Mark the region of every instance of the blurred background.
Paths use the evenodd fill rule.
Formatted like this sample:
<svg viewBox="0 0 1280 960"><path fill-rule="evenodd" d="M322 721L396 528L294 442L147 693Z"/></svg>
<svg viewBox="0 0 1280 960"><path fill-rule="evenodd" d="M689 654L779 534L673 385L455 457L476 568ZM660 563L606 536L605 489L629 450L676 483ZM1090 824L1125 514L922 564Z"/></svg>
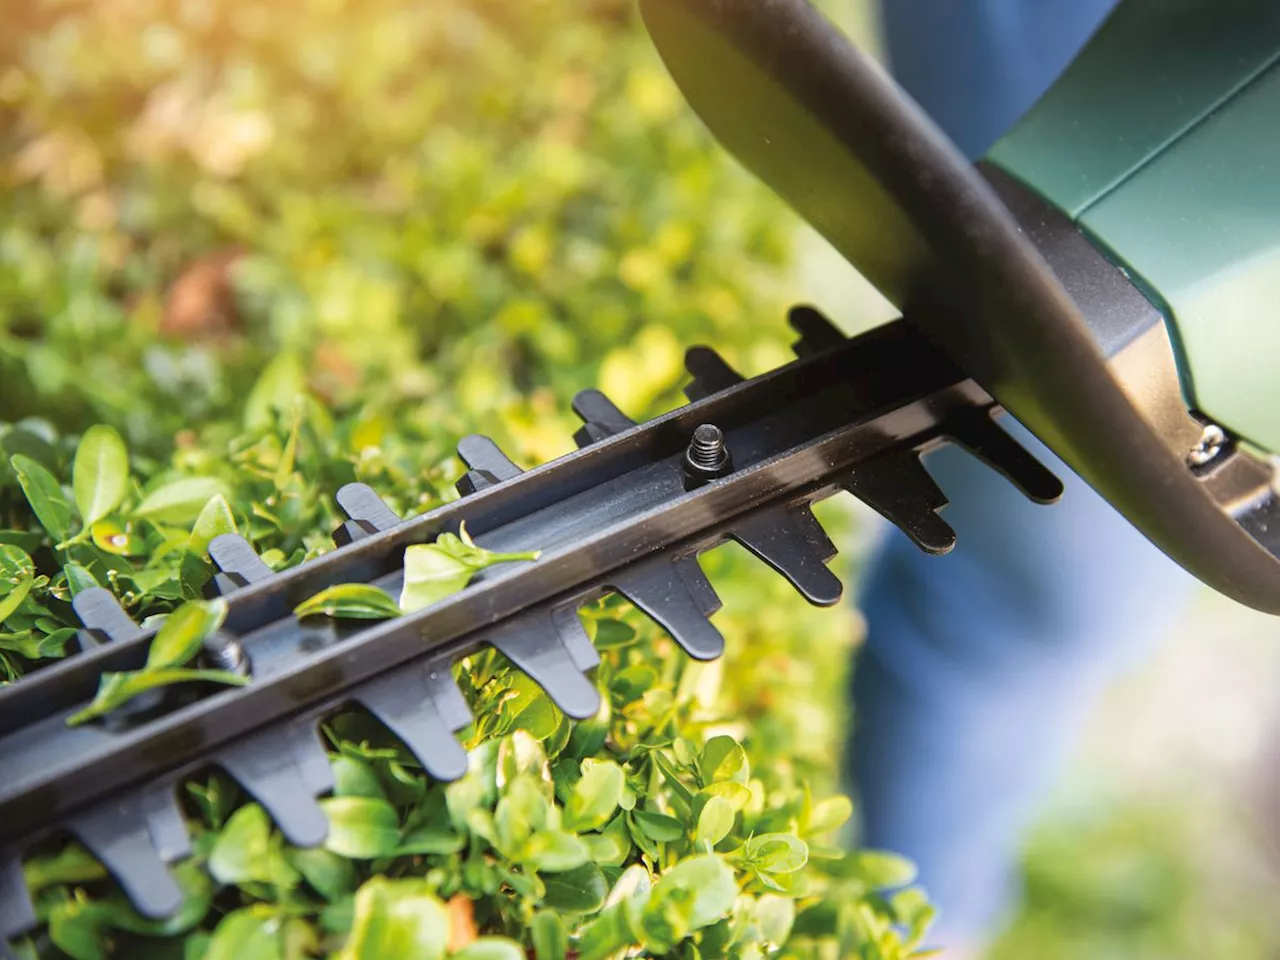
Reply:
<svg viewBox="0 0 1280 960"><path fill-rule="evenodd" d="M301 377L342 416L343 442L370 452L356 466L361 480L402 492L404 513L430 502L452 477L450 438L476 429L494 434L521 463L539 463L571 449L573 391L598 384L631 416L647 416L679 403L684 347L709 341L747 375L787 361L786 305L814 301L850 332L887 320L893 312L823 244L717 150L684 107L625 0L523 0L213 2L209 0L41 1L7 9L0 61L0 418L51 439L99 420L119 426L133 449L160 460L219 455L233 434L226 422L254 384ZM1280 760L1271 732L1280 709L1280 626L1206 594L1158 653L1112 690L1025 849L1025 905L992 957L1259 958L1280 956L1280 789L1264 774ZM739 641L723 672L756 738L784 762L826 763L850 719L840 669L859 639L855 612L818 613L765 582L741 554L721 550L707 564L727 605L716 621ZM855 571L878 527L865 511L844 500L822 512L837 529L845 572ZM825 7L866 49L879 49L873 8L850 0ZM282 549L318 549L280 529Z"/></svg>

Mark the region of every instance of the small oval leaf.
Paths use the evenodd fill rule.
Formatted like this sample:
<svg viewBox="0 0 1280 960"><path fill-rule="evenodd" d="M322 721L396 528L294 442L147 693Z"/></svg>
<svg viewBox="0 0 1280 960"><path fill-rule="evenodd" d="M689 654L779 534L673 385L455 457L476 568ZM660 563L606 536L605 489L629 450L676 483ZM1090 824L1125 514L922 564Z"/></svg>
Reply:
<svg viewBox="0 0 1280 960"><path fill-rule="evenodd" d="M147 670L183 666L199 651L204 640L220 627L226 616L226 606L223 600L191 601L184 604L166 618L151 643L146 664Z"/></svg>
<svg viewBox="0 0 1280 960"><path fill-rule="evenodd" d="M17 476L20 485L37 519L55 543L60 544L67 540L70 535L73 511L56 478L37 462L21 454L17 454L10 458L10 464Z"/></svg>
<svg viewBox="0 0 1280 960"><path fill-rule="evenodd" d="M126 493L129 475L128 455L124 442L114 429L105 425L95 425L84 432L78 445L73 463L72 484L75 501L85 527L89 527L106 516L120 504Z"/></svg>
<svg viewBox="0 0 1280 960"><path fill-rule="evenodd" d="M332 586L311 597L295 608L294 613L299 619L314 616L324 616L340 619L386 619L400 616L402 612L395 599L379 588L370 584L352 583Z"/></svg>
<svg viewBox="0 0 1280 960"><path fill-rule="evenodd" d="M225 484L219 479L207 477L184 477L170 482L147 494L134 511L135 515L159 524L169 524L185 526L194 522L210 499L218 495L226 496L228 491Z"/></svg>
<svg viewBox="0 0 1280 960"><path fill-rule="evenodd" d="M350 796L329 798L319 803L329 819L329 829L324 846L332 852L351 859L374 859L391 854L398 847L400 836L400 823L395 808L385 801L369 797Z"/></svg>

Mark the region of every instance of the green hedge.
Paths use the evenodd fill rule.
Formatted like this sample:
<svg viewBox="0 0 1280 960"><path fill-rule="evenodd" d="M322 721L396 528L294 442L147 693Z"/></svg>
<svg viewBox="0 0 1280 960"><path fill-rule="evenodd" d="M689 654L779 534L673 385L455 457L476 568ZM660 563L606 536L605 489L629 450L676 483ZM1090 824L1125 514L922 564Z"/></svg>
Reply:
<svg viewBox="0 0 1280 960"><path fill-rule="evenodd" d="M541 462L571 449L571 394L597 384L635 417L678 403L684 347L710 340L748 374L787 360L783 311L792 224L777 204L719 153L685 110L626 1L294 0L279 3L107 0L24 8L0 39L4 159L0 172L0 447L0 669L8 682L61 656L72 633L71 595L93 583L110 587L138 620L167 615L199 594L211 571L204 551L211 534L235 528L278 570L331 548L335 489L352 479L371 483L399 513L418 513L452 496L457 437L488 431L522 464ZM74 844L31 851L26 870L45 925L24 949L37 956L226 958L453 956L474 960L605 956L906 958L914 951L931 912L904 863L884 853L841 851L835 839L851 808L831 791L845 718L840 669L857 635L851 614L813 611L741 551L725 548L703 559L727 605L717 618L731 649L723 664L691 664L661 632L615 600L583 612L605 660L596 675L606 702L597 720L572 725L492 651L467 659L456 672L479 720L465 734L473 772L450 787L431 783L399 744L358 715L336 716L324 727L339 787L325 802L334 828L324 851L291 850L259 809L212 771L183 788L197 854L178 869L188 903L166 924L142 922L98 865Z"/></svg>

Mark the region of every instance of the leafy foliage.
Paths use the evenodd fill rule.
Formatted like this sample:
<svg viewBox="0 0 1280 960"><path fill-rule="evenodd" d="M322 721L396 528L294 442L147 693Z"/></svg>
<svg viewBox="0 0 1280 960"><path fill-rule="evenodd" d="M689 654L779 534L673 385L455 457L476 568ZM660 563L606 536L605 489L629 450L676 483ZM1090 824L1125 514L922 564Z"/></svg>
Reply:
<svg viewBox="0 0 1280 960"><path fill-rule="evenodd" d="M507 3L490 0L311 0L265 5L109 0L93 4L25 4L0 33L3 166L0 205L0 680L13 681L66 653L76 625L70 599L95 584L112 590L138 621L168 616L149 679L184 668L209 622L197 619L213 537L236 531L277 571L328 550L340 517L331 495L343 482L368 482L403 516L453 497L455 440L474 429L490 433L518 463L534 464L570 450L572 392L597 383L629 414L645 417L678 401L683 346L708 338L747 374L788 360L780 292L792 228L777 204L718 152L683 107L625 0ZM458 680L474 711L468 777L448 786L431 782L388 732L360 713L333 716L325 726L337 788L323 803L332 828L324 848L292 849L260 808L214 771L182 788L196 853L174 871L186 897L182 911L161 923L140 918L98 863L73 844L32 851L24 869L44 926L24 949L39 956L263 959L411 955L485 960L608 956L905 958L921 940L929 909L898 861L834 845L851 806L827 792L843 718L840 669L855 631L847 616L813 611L740 550L724 548L704 561L727 605L716 621L732 642L724 662L692 664L663 633L614 600L583 613L604 662L595 674L605 702L599 717L574 725L493 650L458 664ZM425 583L457 588L487 561L460 539L443 553L423 550ZM313 600L314 613L389 614L397 599L347 588Z"/></svg>

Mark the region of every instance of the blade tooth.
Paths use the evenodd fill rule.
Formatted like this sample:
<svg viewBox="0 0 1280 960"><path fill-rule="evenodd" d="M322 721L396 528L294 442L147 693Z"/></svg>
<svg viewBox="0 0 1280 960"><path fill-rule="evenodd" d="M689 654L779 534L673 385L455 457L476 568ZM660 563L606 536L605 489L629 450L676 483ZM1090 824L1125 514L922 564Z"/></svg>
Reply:
<svg viewBox="0 0 1280 960"><path fill-rule="evenodd" d="M1028 498L1036 502L1046 504L1055 502L1062 496L1064 489L1061 481L1031 453L997 424L989 409L967 407L951 412L941 426L941 432L1005 477Z"/></svg>
<svg viewBox="0 0 1280 960"><path fill-rule="evenodd" d="M110 590L100 587L92 587L77 594L72 600L72 607L84 628L78 632L81 650L98 646L105 642L117 642L131 640L142 635L143 631L128 615Z"/></svg>
<svg viewBox="0 0 1280 960"><path fill-rule="evenodd" d="M564 637L551 611L543 609L532 611L487 630L485 640L500 651L535 681L567 716L579 720L594 716L600 708L600 695L594 684L585 675Z"/></svg>
<svg viewBox="0 0 1280 960"><path fill-rule="evenodd" d="M583 673L594 668L600 664L599 654L578 617L576 603L552 609L552 620L575 664Z"/></svg>
<svg viewBox="0 0 1280 960"><path fill-rule="evenodd" d="M787 579L806 600L815 605L829 606L838 602L844 590L840 579L826 567L824 562L830 555L831 541L817 527L822 539L815 541L810 537L817 522L807 504L792 508L780 506L758 511L734 524L728 534ZM800 515L807 519L798 522Z"/></svg>
<svg viewBox="0 0 1280 960"><path fill-rule="evenodd" d="M427 666L425 672L426 681L430 694L443 721L450 730L457 731L466 727L472 721L472 714L469 706L453 678L452 665L449 660L439 659L430 662Z"/></svg>
<svg viewBox="0 0 1280 960"><path fill-rule="evenodd" d="M334 532L333 539L337 545L343 546L379 532L391 529L400 523L401 519L381 498L371 487L363 483L349 483L340 488L334 498L349 519Z"/></svg>
<svg viewBox="0 0 1280 960"><path fill-rule="evenodd" d="M333 788L332 771L312 721L300 721L284 727L267 730L230 747L217 756L215 761L264 807L290 843L300 847L313 847L323 842L328 832L328 822L315 798Z"/></svg>
<svg viewBox="0 0 1280 960"><path fill-rule="evenodd" d="M459 493L465 496L521 475L523 471L508 458L491 438L476 433L465 437L458 443L458 456L470 469L456 484Z"/></svg>
<svg viewBox="0 0 1280 960"><path fill-rule="evenodd" d="M801 359L838 347L846 342L847 338L827 317L814 308L806 305L794 307L789 313L789 324L801 336L792 346L793 352Z"/></svg>
<svg viewBox="0 0 1280 960"><path fill-rule="evenodd" d="M579 719L593 718L600 708L600 693L582 671L557 626L556 619L548 609L535 609L491 628L485 632L485 642L495 647L533 679L568 717Z"/></svg>
<svg viewBox="0 0 1280 960"><path fill-rule="evenodd" d="M731 368L725 360L712 348L705 346L694 346L687 351L685 361L686 370L694 380L684 389L687 399L694 402L743 382L743 377Z"/></svg>
<svg viewBox="0 0 1280 960"><path fill-rule="evenodd" d="M171 787L165 783L151 788L139 795L139 805L146 822L149 836L160 857L167 863L173 863L190 855L192 851L191 838L179 804Z"/></svg>
<svg viewBox="0 0 1280 960"><path fill-rule="evenodd" d="M175 913L182 905L184 895L168 869L166 853L172 854L174 859L189 854L190 844L175 798L167 788L151 790L142 795L115 800L71 819L68 827L115 878L138 912L149 919L163 919Z"/></svg>
<svg viewBox="0 0 1280 960"><path fill-rule="evenodd" d="M701 571L695 557L687 557L675 563L662 555L630 566L612 580L611 585L628 600L662 626L691 657L701 660L710 660L722 655L725 640L708 618L720 605L714 590Z"/></svg>
<svg viewBox="0 0 1280 960"><path fill-rule="evenodd" d="M857 467L845 477L844 487L895 525L923 550L933 554L943 554L952 549L956 540L955 532L937 513L949 502L913 450L897 450L874 458Z"/></svg>
<svg viewBox="0 0 1280 960"><path fill-rule="evenodd" d="M574 441L580 449L598 441L622 432L634 426L635 422L622 413L610 399L596 388L579 391L572 401L572 409L584 422L582 427L574 433Z"/></svg>
<svg viewBox="0 0 1280 960"><path fill-rule="evenodd" d="M224 595L247 585L270 577L274 572L258 555L248 540L237 534L224 534L216 537L209 543L208 551L211 559L220 571L211 582L213 590L219 595Z"/></svg>
<svg viewBox="0 0 1280 960"><path fill-rule="evenodd" d="M11 849L0 853L0 957L4 957L7 942L37 927L38 921L25 879L20 852Z"/></svg>
<svg viewBox="0 0 1280 960"><path fill-rule="evenodd" d="M468 768L467 755L452 734L470 723L470 713L463 700L463 714L460 719L454 710L443 706L441 701L450 695L440 688L446 681L459 701L463 699L452 679L448 663L395 670L362 685L354 693L355 699L361 703L405 744L432 777L440 781L454 781L465 775Z"/></svg>
<svg viewBox="0 0 1280 960"><path fill-rule="evenodd" d="M824 563L834 558L838 552L835 545L828 536L813 512L811 504L805 504L798 507L792 508L790 512L791 519L799 531L810 543L815 554L819 556Z"/></svg>

